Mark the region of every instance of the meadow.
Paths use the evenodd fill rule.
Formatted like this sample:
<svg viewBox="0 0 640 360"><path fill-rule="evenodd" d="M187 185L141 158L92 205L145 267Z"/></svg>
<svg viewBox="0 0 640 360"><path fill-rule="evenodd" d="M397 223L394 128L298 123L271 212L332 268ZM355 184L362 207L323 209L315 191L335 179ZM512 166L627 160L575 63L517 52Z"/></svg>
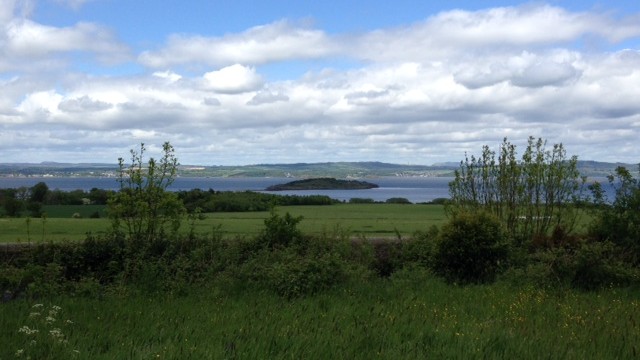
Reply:
<svg viewBox="0 0 640 360"><path fill-rule="evenodd" d="M294 216L300 216L304 218L300 224L300 230L306 234L329 234L337 232L343 233L347 232L353 236L382 237L411 236L415 231L428 229L432 225L441 225L446 219L443 205L411 204L336 204L321 206L289 206L276 208L278 213L288 212ZM46 218L33 218L28 221L24 218L0 218L0 242L7 242L78 241L84 239L87 233L98 235L106 233L110 228L110 222L104 215L104 206L81 205L75 206L44 206ZM220 212L203 214L203 219L192 221L196 234L208 234L215 230L227 236L254 236L264 228L264 220L270 215L267 210L257 212ZM186 233L192 225L186 220L181 228ZM98 211L102 217L98 219L89 216ZM74 213L79 214L83 218L71 218Z"/></svg>
<svg viewBox="0 0 640 360"><path fill-rule="evenodd" d="M635 272L621 280L601 274L626 275L627 268L609 268L618 262L607 262L600 247L542 249L519 265L516 253L512 268L486 284L448 282L434 270L435 234L409 239L417 232L447 223L443 205L411 204L340 204L323 206L282 206L271 212L209 212L200 220L184 221L183 231L195 228L196 239L160 240L142 246L113 239L89 239L86 234L106 234L110 225L108 218L90 218L101 207L45 207L47 216L39 219L2 219L1 242L30 241L43 244L21 255L5 254L6 267L0 270L0 285L11 290L0 305L0 358L65 359L293 359L405 359L409 358L484 359L631 359L640 357L640 293ZM264 244L267 219L277 220L273 231L293 238L270 247ZM592 278L599 281L591 291L575 288L576 275L588 283ZM353 237L404 239L400 242L351 242ZM304 217L300 223L284 224L285 214ZM592 274L579 272L585 269L598 269ZM298 238L294 229L305 235Z"/></svg>
<svg viewBox="0 0 640 360"><path fill-rule="evenodd" d="M609 289L594 293L554 291L531 287L515 287L502 283L478 286L451 286L425 272L401 271L386 279L377 279L344 285L313 296L286 300L271 293L249 290L230 291L227 286L208 287L184 296L111 295L104 298L62 297L17 301L1 304L0 333L4 345L0 348L0 359L14 358L17 352L37 358L38 354L57 359L284 359L411 359L631 359L640 356L640 300L637 293L627 289ZM55 319L47 323L32 314L37 311L46 313L54 305L61 308ZM59 330L61 341L46 332L54 328ZM25 326L41 332L32 334L18 331ZM32 308L42 302L43 308Z"/></svg>

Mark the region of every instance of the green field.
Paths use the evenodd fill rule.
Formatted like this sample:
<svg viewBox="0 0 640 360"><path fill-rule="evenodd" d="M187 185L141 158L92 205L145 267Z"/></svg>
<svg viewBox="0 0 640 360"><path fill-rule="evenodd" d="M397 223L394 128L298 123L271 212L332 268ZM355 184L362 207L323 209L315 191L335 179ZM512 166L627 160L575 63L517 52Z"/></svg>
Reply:
<svg viewBox="0 0 640 360"><path fill-rule="evenodd" d="M0 359L10 359L21 349L27 354L55 359L381 359L630 359L640 355L640 303L635 292L627 290L609 290L601 293L557 292L533 288L515 288L501 284L459 287L447 285L437 278L404 272L389 279L379 279L337 288L318 295L287 301L275 295L248 290L237 293L229 293L215 288L205 289L185 297L112 296L102 299L64 297L33 301L16 301L1 305L0 330L3 345L0 349ZM63 308L54 323L48 324L30 315L34 303L44 303L44 312L54 304ZM46 332L52 328L59 328L68 342L57 345ZM40 333L27 335L18 331L23 326L40 329ZM35 346L30 345L31 340L39 341Z"/></svg>
<svg viewBox="0 0 640 360"><path fill-rule="evenodd" d="M408 236L419 230L426 230L432 225L441 225L445 220L444 208L440 205L415 204L411 205L393 204L338 204L326 206L293 206L281 207L276 210L282 214L288 212L295 216L304 216L299 228L306 234L330 234L338 232L343 233L347 232L353 236L382 237L396 237L396 231L404 236ZM87 233L98 234L106 233L110 226L109 220L105 218L95 219L87 218L92 213L98 211L103 212L99 207L85 206L50 206L45 208L47 219L33 218L28 221L24 218L0 218L0 242L16 242L61 241L66 240L75 241L84 239ZM216 227L220 226L219 231L228 236L253 236L264 228L264 219L270 216L268 212L223 212L219 213L207 213L204 220L198 220L194 223L197 234L211 233ZM182 231L188 231L190 224L185 220L182 227ZM82 218L76 219L70 217L75 213L81 214Z"/></svg>

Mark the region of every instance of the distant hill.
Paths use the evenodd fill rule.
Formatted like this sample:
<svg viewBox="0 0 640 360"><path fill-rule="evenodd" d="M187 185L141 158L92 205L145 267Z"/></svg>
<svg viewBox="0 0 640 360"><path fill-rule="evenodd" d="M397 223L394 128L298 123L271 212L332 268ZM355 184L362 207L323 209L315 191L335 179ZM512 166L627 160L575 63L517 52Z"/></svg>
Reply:
<svg viewBox="0 0 640 360"><path fill-rule="evenodd" d="M328 177L344 179L357 178L370 178L386 176L411 177L427 177L452 176L455 169L459 168L459 163L452 162L430 165L406 165L378 162L325 162L322 163L263 164L236 166L220 166L182 165L179 169L179 176L192 177L278 177L307 178ZM78 164L47 162L37 164L31 163L0 163L0 176L61 176L111 177L116 175L117 164L91 163L82 163ZM624 166L636 173L637 165L631 164L598 162L594 161L578 161L578 168L584 176L599 177L611 174L617 166Z"/></svg>

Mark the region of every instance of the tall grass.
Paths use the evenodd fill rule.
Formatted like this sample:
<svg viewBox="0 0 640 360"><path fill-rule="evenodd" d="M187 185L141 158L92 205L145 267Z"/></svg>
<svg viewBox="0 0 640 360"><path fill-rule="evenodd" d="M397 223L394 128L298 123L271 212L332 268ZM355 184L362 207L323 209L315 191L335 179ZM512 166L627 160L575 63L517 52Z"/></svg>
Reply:
<svg viewBox="0 0 640 360"><path fill-rule="evenodd" d="M64 297L46 300L61 307L74 324L65 330L68 341L65 354L87 359L145 358L198 359L223 358L252 359L262 358L351 359L448 358L589 359L630 359L640 356L640 302L637 291L629 289L614 289L593 293L547 291L528 287L511 287L504 284L458 287L448 285L424 272L401 271L389 278L349 284L312 296L286 301L275 295L247 289L237 292L226 291L223 285L209 287L184 297L153 297L141 295L122 297L110 295L102 299ZM27 300L17 300L1 305L0 336L3 340L0 358L8 359L27 346L25 336L17 330L24 325L33 303Z"/></svg>

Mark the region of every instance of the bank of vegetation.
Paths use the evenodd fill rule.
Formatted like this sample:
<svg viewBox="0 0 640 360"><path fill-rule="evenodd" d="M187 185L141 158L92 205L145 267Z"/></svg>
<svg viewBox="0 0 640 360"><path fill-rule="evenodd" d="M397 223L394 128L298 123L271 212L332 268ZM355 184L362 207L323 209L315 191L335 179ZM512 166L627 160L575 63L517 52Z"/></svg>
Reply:
<svg viewBox="0 0 640 360"><path fill-rule="evenodd" d="M183 225L189 229L197 220L197 209L187 209L181 195L166 191L173 178L177 162L171 146L165 143L162 159L144 161L144 147L132 152L130 165L120 160L120 190L108 196L107 207L112 229L104 236L88 235L82 243L41 243L25 251L3 252L0 285L4 293L3 316L0 320L3 342L0 359L29 354L32 358L133 358L156 357L181 358L417 358L433 356L447 358L635 358L640 352L640 184L629 169L618 168L606 184L590 185L589 197L579 195L585 183L576 170L576 157L568 158L561 144L548 148L544 141L531 139L521 155L506 139L496 153L485 146L481 155L465 158L452 181L447 223L418 231L409 239L398 236L391 240L354 239L349 232L339 228L316 236L300 231L301 217L272 210L258 235L224 238L217 228L205 235L179 231ZM593 219L585 230L579 232L574 225L582 212ZM603 186L614 186L616 197L607 200Z"/></svg>

